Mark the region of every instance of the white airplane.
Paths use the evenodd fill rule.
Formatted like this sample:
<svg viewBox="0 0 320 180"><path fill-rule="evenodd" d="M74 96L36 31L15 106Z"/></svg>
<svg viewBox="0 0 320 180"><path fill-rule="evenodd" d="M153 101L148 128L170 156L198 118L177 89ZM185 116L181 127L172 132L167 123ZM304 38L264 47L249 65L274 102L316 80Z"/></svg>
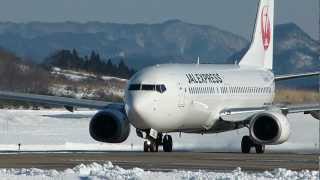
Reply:
<svg viewBox="0 0 320 180"><path fill-rule="evenodd" d="M92 137L97 141L109 143L120 143L126 140L129 135L131 124L135 127L138 136L145 139L144 151L157 152L161 144L165 152L171 152L173 147L172 137L166 133L176 132L208 134L235 130L245 127L249 129L249 135L242 138L241 147L243 153L249 153L253 146L257 153L263 153L266 145L273 145L280 144L288 140L290 132L290 126L286 114L304 112L320 120L320 104L308 104L292 106L277 106L273 104L275 89L275 82L288 79L311 76L318 76L320 72L275 76L272 71L273 63L273 46L274 0L260 0L252 42L248 51L237 65L186 64L170 64L158 65L146 68L137 73L130 79L125 95L124 102L119 104L115 103L28 94L5 92L0 92L0 98L63 105L71 111L74 106L81 107L96 108L101 110L91 119L89 130Z"/></svg>

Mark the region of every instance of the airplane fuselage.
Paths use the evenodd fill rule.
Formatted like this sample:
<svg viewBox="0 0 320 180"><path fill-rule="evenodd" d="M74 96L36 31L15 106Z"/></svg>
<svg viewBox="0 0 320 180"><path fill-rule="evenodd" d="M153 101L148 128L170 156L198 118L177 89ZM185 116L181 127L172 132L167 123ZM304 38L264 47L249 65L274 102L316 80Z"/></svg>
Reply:
<svg viewBox="0 0 320 180"><path fill-rule="evenodd" d="M162 132L195 132L206 131L213 128L219 119L220 112L225 109L232 108L266 107L272 103L274 95L274 76L272 72L267 70L254 68L246 68L235 65L190 64L167 64L165 65L158 65L146 68L134 75L128 83L128 87L125 93L125 107L128 119L137 129L153 129ZM214 134L214 131L209 132Z"/></svg>

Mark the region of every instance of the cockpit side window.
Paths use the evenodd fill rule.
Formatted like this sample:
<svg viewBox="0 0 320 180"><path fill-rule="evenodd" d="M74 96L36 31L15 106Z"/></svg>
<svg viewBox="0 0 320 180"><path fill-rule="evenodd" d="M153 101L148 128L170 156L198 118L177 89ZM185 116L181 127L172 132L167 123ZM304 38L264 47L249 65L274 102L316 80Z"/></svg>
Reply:
<svg viewBox="0 0 320 180"><path fill-rule="evenodd" d="M141 86L141 84L132 84L130 85L128 90L133 91L135 91L140 90Z"/></svg>
<svg viewBox="0 0 320 180"><path fill-rule="evenodd" d="M165 85L161 84L160 85L148 84L130 84L128 90L131 91L156 91L160 93L164 93L167 90Z"/></svg>
<svg viewBox="0 0 320 180"><path fill-rule="evenodd" d="M165 85L156 85L156 90L161 93L163 93L167 90L166 89Z"/></svg>

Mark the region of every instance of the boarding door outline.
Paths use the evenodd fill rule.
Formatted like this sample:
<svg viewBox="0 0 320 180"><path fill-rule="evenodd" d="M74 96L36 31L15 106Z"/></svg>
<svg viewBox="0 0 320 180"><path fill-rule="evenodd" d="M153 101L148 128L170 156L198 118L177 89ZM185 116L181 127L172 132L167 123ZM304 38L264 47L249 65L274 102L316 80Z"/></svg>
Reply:
<svg viewBox="0 0 320 180"><path fill-rule="evenodd" d="M185 107L185 100L186 92L186 88L183 82L178 82L177 86L178 88L178 107L181 108Z"/></svg>

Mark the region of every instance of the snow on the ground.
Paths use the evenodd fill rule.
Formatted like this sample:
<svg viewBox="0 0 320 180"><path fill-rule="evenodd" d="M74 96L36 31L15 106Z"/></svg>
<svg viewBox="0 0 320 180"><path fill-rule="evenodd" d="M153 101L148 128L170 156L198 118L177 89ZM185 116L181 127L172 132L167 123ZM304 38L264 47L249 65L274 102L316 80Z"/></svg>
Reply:
<svg viewBox="0 0 320 180"><path fill-rule="evenodd" d="M65 110L42 110L38 111L30 110L0 110L0 150L18 150L18 144L21 143L21 150L66 150L131 150L131 144L127 143L119 144L109 144L97 142L90 137L89 132L89 123L91 118L97 111L77 111L76 113L72 113Z"/></svg>
<svg viewBox="0 0 320 180"><path fill-rule="evenodd" d="M62 76L72 81L78 82L81 81L88 79L93 79L97 80L97 79L105 81L108 85L108 87L105 87L104 85L99 88L95 87L97 88L88 87L84 86L72 87L66 84L56 84L50 87L49 88L50 93L51 93L57 96L70 96L78 98L80 98L87 97L85 98L99 97L99 94L103 93L106 95L116 96L123 97L124 95L124 88L120 86L114 85L114 84L118 83L123 84L127 82L127 80L125 79L109 76L101 76L101 77L91 73L73 71L71 70L66 70L55 67L54 67L51 73L53 74ZM109 83L112 82L114 83Z"/></svg>
<svg viewBox="0 0 320 180"><path fill-rule="evenodd" d="M51 72L52 74L61 75L71 80L78 81L79 81L90 78L95 78L97 77L93 74L91 74L83 72L79 72L70 70L66 70L56 67L54 67L52 72Z"/></svg>
<svg viewBox="0 0 320 180"><path fill-rule="evenodd" d="M90 78L94 78L95 79L99 77L97 75L84 72L81 72L69 70L65 70L60 68L54 67L52 73L52 74L61 75L62 75L67 78L74 81L79 81ZM117 78L119 77L105 76L101 76L100 78L106 81L110 80L114 80L123 82L127 82L127 79Z"/></svg>
<svg viewBox="0 0 320 180"><path fill-rule="evenodd" d="M103 93L106 95L115 95L121 97L125 96L124 95L124 89L118 88L120 87L111 86L107 88L103 87L99 88L93 90L93 89L87 87L83 87L71 88L70 86L63 84L56 84L48 88L50 93L55 95L56 96L68 96L79 98L85 98L83 97L90 98L99 97L99 93Z"/></svg>
<svg viewBox="0 0 320 180"><path fill-rule="evenodd" d="M30 151L35 150L106 150L122 150L126 151L135 150L142 151L143 140L137 137L134 128L131 129L131 133L129 137L124 143L118 144L99 143L95 141L90 137L88 127L91 118L97 111L77 111L73 113L63 110L41 110L37 111L31 110L0 110L0 150L17 150L19 142L21 145L21 150L26 150ZM319 146L319 121L313 118L309 115L299 114L289 115L289 120L291 124L291 135L289 140L284 144L272 146L267 146L267 151L271 152L280 151L305 153L314 152L318 152ZM217 134L202 135L194 134L182 134L180 138L178 133L173 133L174 147L175 150L190 150L230 152L240 152L240 144L242 136L248 134L248 129L242 129L240 130Z"/></svg>
<svg viewBox="0 0 320 180"><path fill-rule="evenodd" d="M71 169L67 169L63 171L51 170L44 170L32 168L30 169L0 169L0 177L4 180L8 179L12 180L24 178L25 179L35 180L40 179L66 179L70 180L75 179L101 179L120 180L124 179L151 180L180 180L178 179L187 180L203 179L204 180L211 179L228 180L232 179L243 180L272 180L276 179L283 180L306 179L311 180L319 180L319 171L310 171L306 170L302 171L294 171L283 169L277 169L270 171L251 173L243 171L239 168L232 171L228 171L210 172L202 170L194 171L187 171L173 170L168 172L152 171L148 171L138 168L128 169L124 169L118 166L114 166L110 161L103 164L94 163L87 165L81 164Z"/></svg>
<svg viewBox="0 0 320 180"><path fill-rule="evenodd" d="M66 110L0 110L0 150L17 150L19 142L22 144L21 149L26 151L65 150L123 150L127 151L134 150L142 150L143 141L136 136L133 128L127 141L121 144L114 144L100 143L93 140L90 136L88 130L90 119L97 111L78 111L74 113L67 112ZM72 169L67 169L63 171L52 170L30 169L0 169L0 175L1 179L62 179L150 179L154 180L161 179L236 179L240 180L255 179L309 179L314 180L319 179L319 171L310 171L306 170L298 172L284 169L277 169L270 171L255 173L243 171L239 168L233 171L226 171L208 172L203 170L195 171L187 171L173 170L168 172L152 171L147 171L139 168L135 168L126 170L117 166L113 166L111 162L106 162L102 164L95 163L87 165L79 165ZM279 146L268 146L266 150L271 151L312 152L317 151L319 144L319 121L307 115L299 114L289 116L292 129L289 141ZM244 128L243 130L235 131L213 135L203 135L183 134L180 139L178 134L173 134L174 144L174 149L187 150L198 150L221 151L229 152L232 151L240 151L240 141L243 135L248 132Z"/></svg>
<svg viewBox="0 0 320 180"><path fill-rule="evenodd" d="M101 79L106 80L104 81L111 80L116 80L124 82L127 82L129 80L120 78L109 76L101 76Z"/></svg>

